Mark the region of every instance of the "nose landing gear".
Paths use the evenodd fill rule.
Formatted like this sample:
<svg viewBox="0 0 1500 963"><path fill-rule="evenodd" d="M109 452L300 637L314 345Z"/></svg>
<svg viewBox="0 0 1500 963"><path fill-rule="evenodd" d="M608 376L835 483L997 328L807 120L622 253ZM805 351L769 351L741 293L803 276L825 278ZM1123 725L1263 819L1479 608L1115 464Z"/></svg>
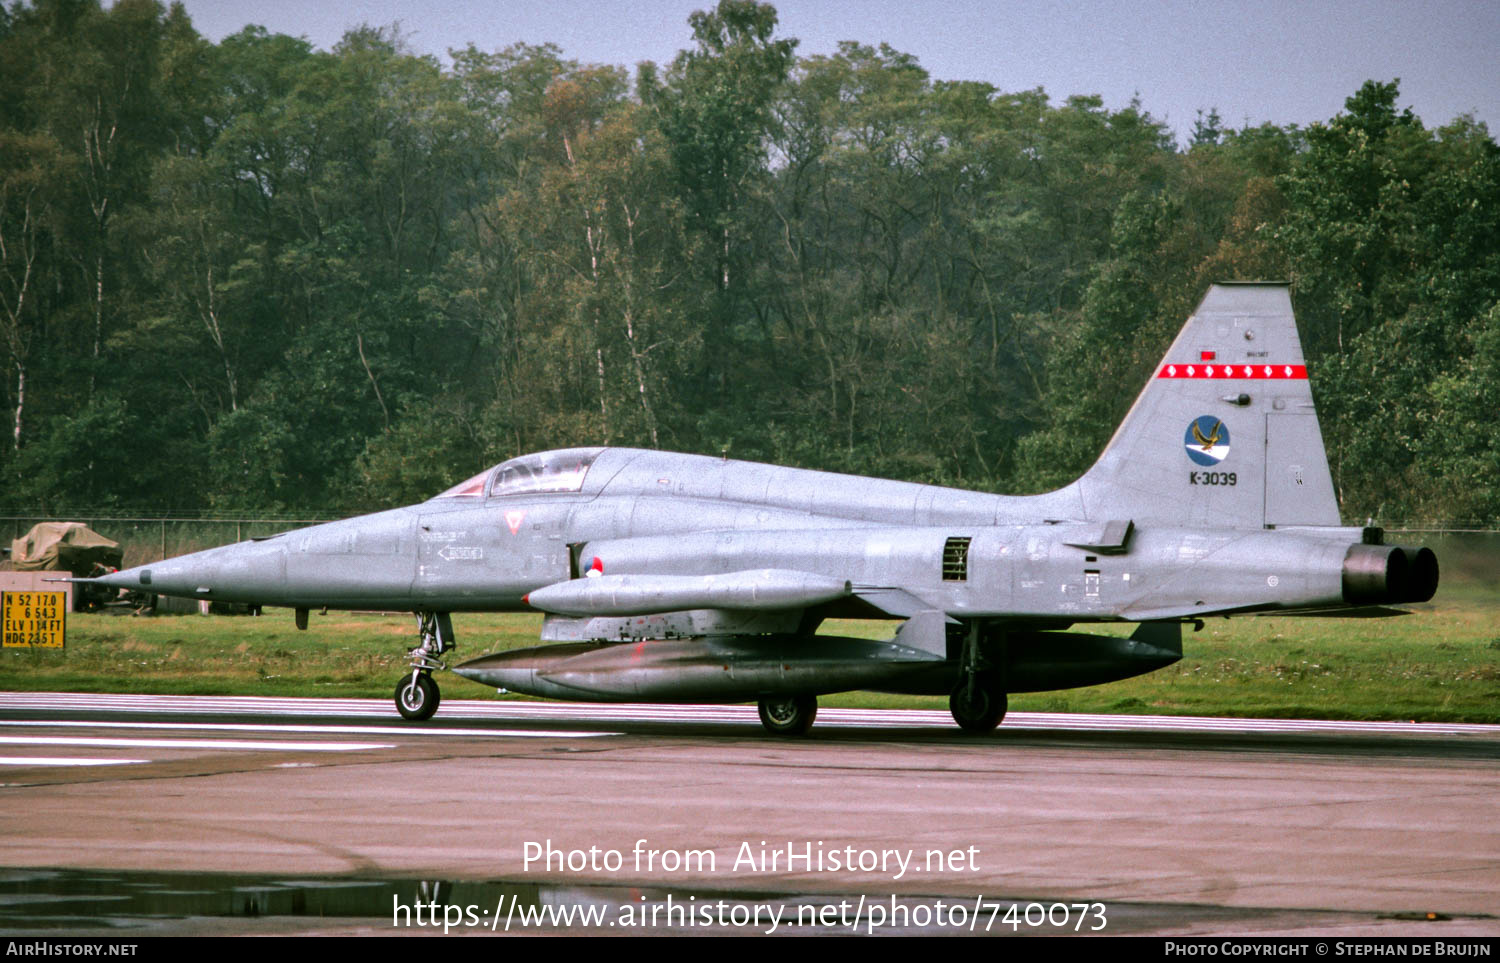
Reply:
<svg viewBox="0 0 1500 963"><path fill-rule="evenodd" d="M440 690L430 673L448 668L441 656L455 647L451 622L449 613L417 612L420 644L409 652L409 674L403 677L396 687L394 699L397 710L403 718L413 721L427 720L436 712L440 702Z"/></svg>

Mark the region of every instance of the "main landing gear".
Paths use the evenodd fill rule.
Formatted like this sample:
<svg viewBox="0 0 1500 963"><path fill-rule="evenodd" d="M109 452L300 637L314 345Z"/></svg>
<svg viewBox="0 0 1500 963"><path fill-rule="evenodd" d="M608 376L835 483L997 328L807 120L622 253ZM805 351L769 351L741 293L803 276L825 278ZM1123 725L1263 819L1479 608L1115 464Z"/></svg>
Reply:
<svg viewBox="0 0 1500 963"><path fill-rule="evenodd" d="M770 733L780 736L800 736L807 733L816 717L817 703L815 696L777 696L759 700L759 713L762 724Z"/></svg>
<svg viewBox="0 0 1500 963"><path fill-rule="evenodd" d="M420 644L409 652L410 671L397 685L394 698L397 710L406 720L421 721L430 718L437 710L440 700L440 690L430 673L448 668L440 656L456 647L449 613L417 612Z"/></svg>
<svg viewBox="0 0 1500 963"><path fill-rule="evenodd" d="M1006 714L1008 706L1007 694L991 679L987 679L980 673L961 681L950 696L950 710L955 721L966 731L977 733L989 732L998 726Z"/></svg>
<svg viewBox="0 0 1500 963"><path fill-rule="evenodd" d="M1003 668L1006 663L1005 638L1003 633L994 633L986 640L979 623L972 623L965 632L960 659L960 673L957 685L949 697L950 712L960 727L969 732L982 733L994 730L1004 718L1008 704Z"/></svg>

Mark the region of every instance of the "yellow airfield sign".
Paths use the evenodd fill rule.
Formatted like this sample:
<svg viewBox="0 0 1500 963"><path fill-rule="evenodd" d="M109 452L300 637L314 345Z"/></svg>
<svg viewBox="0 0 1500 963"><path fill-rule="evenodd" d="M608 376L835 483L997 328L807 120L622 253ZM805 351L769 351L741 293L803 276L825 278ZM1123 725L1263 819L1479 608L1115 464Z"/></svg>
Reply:
<svg viewBox="0 0 1500 963"><path fill-rule="evenodd" d="M66 593L61 591L15 591L0 593L0 631L4 648L35 647L64 648L67 602Z"/></svg>

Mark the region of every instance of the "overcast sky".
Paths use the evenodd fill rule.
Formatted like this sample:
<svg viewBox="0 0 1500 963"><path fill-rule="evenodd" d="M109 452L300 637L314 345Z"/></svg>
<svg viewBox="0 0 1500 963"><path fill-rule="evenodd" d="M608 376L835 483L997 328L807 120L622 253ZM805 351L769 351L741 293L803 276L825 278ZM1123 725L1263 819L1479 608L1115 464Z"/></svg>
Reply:
<svg viewBox="0 0 1500 963"><path fill-rule="evenodd" d="M1135 0L780 0L780 35L799 39L799 55L831 53L842 39L889 46L915 56L936 80L979 80L1009 92L1043 87L1056 103L1073 94L1100 94L1112 109L1138 96L1145 109L1186 136L1199 109L1217 108L1227 124L1301 124L1332 118L1365 79L1401 80L1401 106L1409 106L1431 128L1468 112L1495 130L1500 114L1500 2L1493 0ZM347 0L328 4L297 0L185 0L197 30L216 41L251 22L331 48L349 25L398 23L417 50L440 55L470 43L496 51L517 42L556 42L572 60L631 66L645 59L665 64L691 42L688 14L712 5L706 0Z"/></svg>

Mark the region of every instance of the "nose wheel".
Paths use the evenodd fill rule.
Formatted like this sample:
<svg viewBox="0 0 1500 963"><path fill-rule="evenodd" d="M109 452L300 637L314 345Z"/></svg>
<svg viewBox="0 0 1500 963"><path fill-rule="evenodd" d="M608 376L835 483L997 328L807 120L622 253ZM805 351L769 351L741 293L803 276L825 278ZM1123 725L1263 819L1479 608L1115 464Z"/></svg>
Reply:
<svg viewBox="0 0 1500 963"><path fill-rule="evenodd" d="M417 670L410 675L405 676L397 686L395 692L395 704L401 716L409 721L422 721L432 717L440 703L440 690L429 671Z"/></svg>
<svg viewBox="0 0 1500 963"><path fill-rule="evenodd" d="M432 717L440 703L440 690L431 673L447 667L441 656L455 647L449 613L417 612L420 644L409 652L409 671L396 686L394 697L396 707L402 718L413 721L421 721Z"/></svg>

